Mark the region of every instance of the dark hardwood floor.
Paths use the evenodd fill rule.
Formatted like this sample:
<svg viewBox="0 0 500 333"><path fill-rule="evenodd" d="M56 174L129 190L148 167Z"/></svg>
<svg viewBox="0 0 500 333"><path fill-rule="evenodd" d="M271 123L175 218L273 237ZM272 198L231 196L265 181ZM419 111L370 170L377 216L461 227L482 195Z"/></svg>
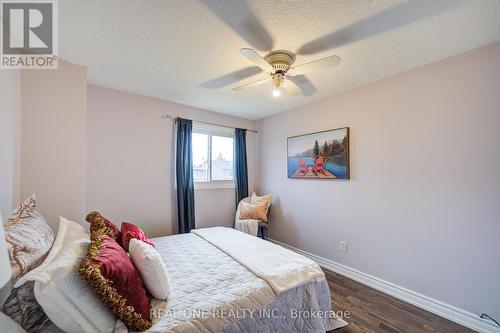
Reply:
<svg viewBox="0 0 500 333"><path fill-rule="evenodd" d="M468 333L473 331L460 325L419 308L338 274L324 270L330 287L332 302L332 309L335 311L350 311L350 318L343 319L350 324L343 328L329 332L342 333L410 333L425 332Z"/></svg>

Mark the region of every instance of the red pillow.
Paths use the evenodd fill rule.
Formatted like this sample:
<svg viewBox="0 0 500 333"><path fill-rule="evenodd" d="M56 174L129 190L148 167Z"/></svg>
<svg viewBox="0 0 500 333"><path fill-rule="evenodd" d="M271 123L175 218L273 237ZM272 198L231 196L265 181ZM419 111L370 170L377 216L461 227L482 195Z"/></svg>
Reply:
<svg viewBox="0 0 500 333"><path fill-rule="evenodd" d="M122 245L124 249L128 252L129 244L130 240L134 238L144 242L154 247L155 247L153 243L139 227L131 223L126 222L122 222L121 229Z"/></svg>
<svg viewBox="0 0 500 333"><path fill-rule="evenodd" d="M89 247L88 252L80 264L79 272L88 285L112 312L125 323L127 327L133 330L143 331L152 326L152 322L150 313L151 305L148 298L140 275L131 261L128 255L121 246L105 233L103 228L91 234L91 243Z"/></svg>
<svg viewBox="0 0 500 333"><path fill-rule="evenodd" d="M121 245L122 242L121 237L120 229L112 222L104 217L97 211L93 211L86 216L86 221L90 223L90 229L91 233L102 228L104 228L106 234L109 236L119 244Z"/></svg>

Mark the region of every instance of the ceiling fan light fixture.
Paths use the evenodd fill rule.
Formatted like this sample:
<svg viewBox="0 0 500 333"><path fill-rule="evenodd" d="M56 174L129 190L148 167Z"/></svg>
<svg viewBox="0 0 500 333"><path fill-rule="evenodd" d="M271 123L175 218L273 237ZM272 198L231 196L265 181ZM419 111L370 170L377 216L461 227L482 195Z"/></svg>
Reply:
<svg viewBox="0 0 500 333"><path fill-rule="evenodd" d="M272 93L273 96L275 97L279 97L281 94L281 89L283 85L284 80L284 76L282 72L278 72L274 74L272 74L273 86L274 87Z"/></svg>

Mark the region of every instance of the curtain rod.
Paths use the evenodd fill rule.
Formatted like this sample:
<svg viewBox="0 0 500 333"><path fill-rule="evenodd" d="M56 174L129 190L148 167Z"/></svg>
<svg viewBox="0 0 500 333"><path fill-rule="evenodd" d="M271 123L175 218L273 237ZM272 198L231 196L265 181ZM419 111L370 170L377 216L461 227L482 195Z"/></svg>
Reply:
<svg viewBox="0 0 500 333"><path fill-rule="evenodd" d="M224 125L217 124L209 122L192 120L194 121L193 122L201 123L216 126L228 128L235 129L235 127ZM162 115L161 118L166 119L171 119L175 121L178 117L165 114L166 115ZM246 129L247 131L255 133L258 133L258 130Z"/></svg>

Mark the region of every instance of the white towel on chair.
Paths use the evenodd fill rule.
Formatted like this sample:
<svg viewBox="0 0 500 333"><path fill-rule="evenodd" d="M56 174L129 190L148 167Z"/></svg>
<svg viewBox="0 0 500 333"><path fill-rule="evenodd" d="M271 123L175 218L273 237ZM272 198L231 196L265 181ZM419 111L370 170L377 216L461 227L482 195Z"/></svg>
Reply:
<svg viewBox="0 0 500 333"><path fill-rule="evenodd" d="M254 236L257 236L258 232L258 221L256 220L241 220L237 218L235 221L235 229Z"/></svg>

